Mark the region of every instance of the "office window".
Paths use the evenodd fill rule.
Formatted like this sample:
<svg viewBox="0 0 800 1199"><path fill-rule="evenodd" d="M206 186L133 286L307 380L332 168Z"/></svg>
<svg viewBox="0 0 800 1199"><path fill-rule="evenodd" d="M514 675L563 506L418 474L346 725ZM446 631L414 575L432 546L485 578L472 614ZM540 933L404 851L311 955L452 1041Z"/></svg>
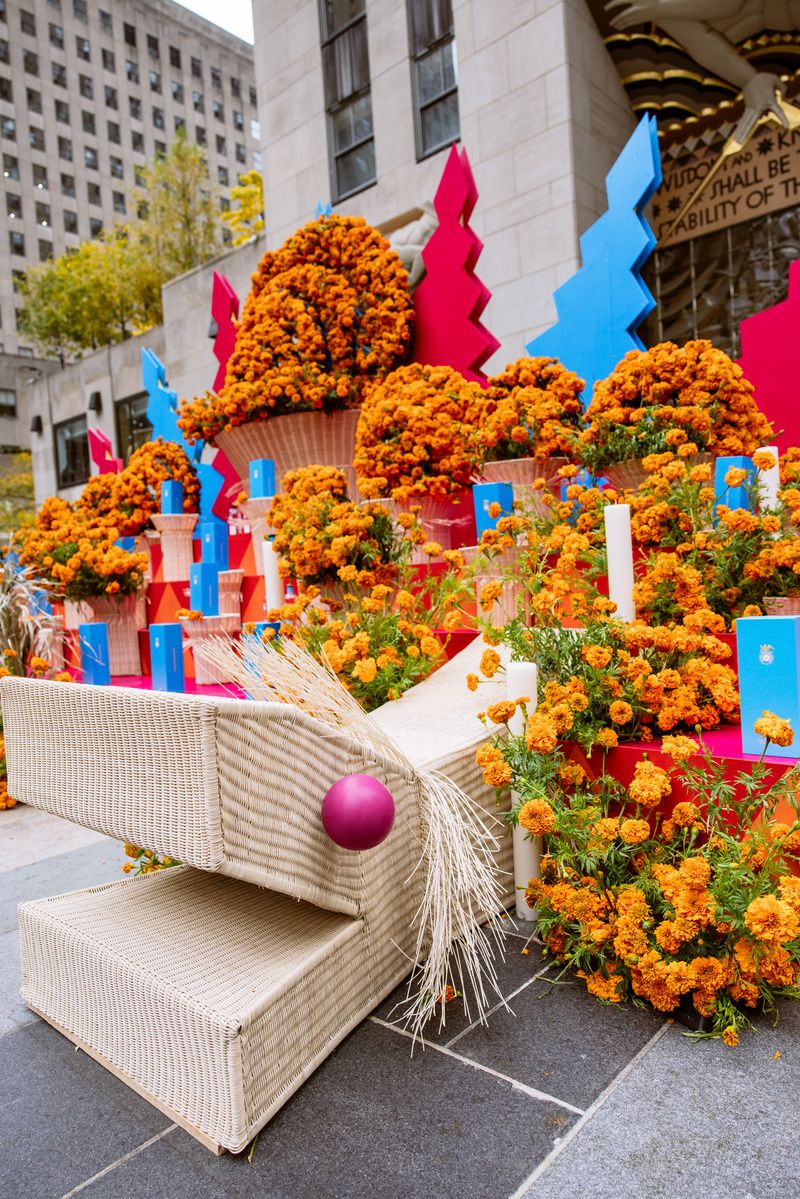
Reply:
<svg viewBox="0 0 800 1199"><path fill-rule="evenodd" d="M116 110L118 107L118 93L116 88L108 85L106 85L104 89L105 102L106 106Z"/></svg>
<svg viewBox="0 0 800 1199"><path fill-rule="evenodd" d="M16 230L9 231L9 238L10 252L14 255L21 256L25 256L25 239L23 233Z"/></svg>
<svg viewBox="0 0 800 1199"><path fill-rule="evenodd" d="M38 90L30 89L26 89L26 99L28 110L35 113L42 114L42 99L41 94Z"/></svg>
<svg viewBox="0 0 800 1199"><path fill-rule="evenodd" d="M83 37L77 36L76 39L76 52L78 57L85 61L91 61L91 48L89 40Z"/></svg>
<svg viewBox="0 0 800 1199"><path fill-rule="evenodd" d="M113 26L111 13L103 10L99 10L99 14L100 24L102 32L109 34L113 34Z"/></svg>
<svg viewBox="0 0 800 1199"><path fill-rule="evenodd" d="M217 89L222 89L222 73L220 69L213 66L210 70L210 75L212 86Z"/></svg>
<svg viewBox="0 0 800 1199"><path fill-rule="evenodd" d="M58 86L67 87L67 75L65 65L54 62L51 65L52 82Z"/></svg>
<svg viewBox="0 0 800 1199"><path fill-rule="evenodd" d="M7 11L6 0L0 0L0 19L5 23L7 19Z"/></svg>
<svg viewBox="0 0 800 1199"><path fill-rule="evenodd" d="M45 139L43 130L38 128L31 128L29 131L29 144L34 150L45 151Z"/></svg>
<svg viewBox="0 0 800 1199"><path fill-rule="evenodd" d="M96 123L94 114L86 111L82 111L82 127L84 132L89 134L96 135Z"/></svg>
<svg viewBox="0 0 800 1199"><path fill-rule="evenodd" d="M73 150L71 140L59 137L58 140L58 147L59 157L67 161L73 161Z"/></svg>
<svg viewBox="0 0 800 1199"><path fill-rule="evenodd" d="M39 262L44 262L53 257L53 247L50 241L40 238L38 241Z"/></svg>
<svg viewBox="0 0 800 1199"><path fill-rule="evenodd" d="M54 103L56 120L59 122L69 124L70 120L70 110L67 102L56 99Z"/></svg>
<svg viewBox="0 0 800 1199"><path fill-rule="evenodd" d="M454 30L451 0L408 0L409 40L411 51L412 90L414 102L417 161L421 160L458 140L460 134L455 54Z"/></svg>
<svg viewBox="0 0 800 1199"><path fill-rule="evenodd" d="M240 131L243 131L244 125L243 113L238 110L233 110L233 123L235 128Z"/></svg>
<svg viewBox="0 0 800 1199"><path fill-rule="evenodd" d="M39 61L36 53L26 49L23 53L23 64L25 72L37 77L39 76Z"/></svg>
<svg viewBox="0 0 800 1199"><path fill-rule="evenodd" d="M103 229L103 219L91 217L89 221L90 238L98 238Z"/></svg>
<svg viewBox="0 0 800 1199"><path fill-rule="evenodd" d="M127 23L124 23L123 28L124 41L128 46L136 48L137 43L136 32L135 27Z"/></svg>
<svg viewBox="0 0 800 1199"><path fill-rule="evenodd" d="M224 121L224 106L222 102L218 100L214 100L212 103L213 114L215 118L221 121Z"/></svg>
<svg viewBox="0 0 800 1199"><path fill-rule="evenodd" d="M9 63L10 59L9 50L9 42L5 39L0 39L0 62Z"/></svg>
<svg viewBox="0 0 800 1199"><path fill-rule="evenodd" d="M145 168L137 164L135 164L133 169L135 185L140 188L144 186L145 182Z"/></svg>
<svg viewBox="0 0 800 1199"><path fill-rule="evenodd" d="M57 24L49 23L49 39L52 44L60 49L64 49L64 34L63 27Z"/></svg>
<svg viewBox="0 0 800 1199"><path fill-rule="evenodd" d="M60 177L61 191L63 195L70 197L75 197L76 193L75 186L75 180L72 175L61 173Z"/></svg>
<svg viewBox="0 0 800 1199"><path fill-rule="evenodd" d="M107 134L109 142L116 144L121 144L121 133L119 124L111 121L107 121Z"/></svg>
<svg viewBox="0 0 800 1199"><path fill-rule="evenodd" d="M132 148L134 152L143 154L145 150L143 133L133 130L131 133Z"/></svg>
<svg viewBox="0 0 800 1199"><path fill-rule="evenodd" d="M240 143L236 143L235 150L235 156L238 163L245 164L246 162L246 150L244 145Z"/></svg>
<svg viewBox="0 0 800 1199"><path fill-rule="evenodd" d="M65 232L78 234L78 218L76 212L65 210L63 214L63 220Z"/></svg>
<svg viewBox="0 0 800 1199"><path fill-rule="evenodd" d="M171 66L179 70L181 69L182 62L181 61L181 54L180 49L171 45L169 47L169 61Z"/></svg>
<svg viewBox="0 0 800 1199"><path fill-rule="evenodd" d="M250 132L251 138L255 141L259 143L261 136L260 122L254 118L250 118Z"/></svg>
<svg viewBox="0 0 800 1199"><path fill-rule="evenodd" d="M38 201L35 206L36 222L41 227L49 227L51 223L51 210L49 205Z"/></svg>
<svg viewBox="0 0 800 1199"><path fill-rule="evenodd" d="M34 14L25 10L20 10L20 26L23 33L36 36L36 26Z"/></svg>
<svg viewBox="0 0 800 1199"><path fill-rule="evenodd" d="M0 392L0 416L5 417L15 417L17 413L16 393L14 390L2 389Z"/></svg>
<svg viewBox="0 0 800 1199"><path fill-rule="evenodd" d="M85 98L89 99L93 99L94 94L93 89L93 83L91 78L84 75L79 75L79 87L81 95Z"/></svg>
<svg viewBox="0 0 800 1199"><path fill-rule="evenodd" d="M88 438L87 418L84 414L71 420L58 423L54 427L54 439L58 488L66 488L83 484L88 481L90 473L90 460Z"/></svg>
<svg viewBox="0 0 800 1199"><path fill-rule="evenodd" d="M376 176L373 121L372 117L365 0L320 0L323 78L328 129L329 162L333 200L340 200L359 191L375 182Z"/></svg>
<svg viewBox="0 0 800 1199"><path fill-rule="evenodd" d="M6 179L20 179L18 159L11 155L3 154L3 177Z"/></svg>
<svg viewBox="0 0 800 1199"><path fill-rule="evenodd" d="M160 59L160 52L158 39L153 35L147 34L147 47L149 56L155 59Z"/></svg>
<svg viewBox="0 0 800 1199"><path fill-rule="evenodd" d="M192 101L194 110L198 112L204 112L204 103L203 94L198 91L192 91Z"/></svg>
<svg viewBox="0 0 800 1199"><path fill-rule="evenodd" d="M156 156L166 156L167 148L166 143L159 140L154 140L154 148Z"/></svg>
<svg viewBox="0 0 800 1199"><path fill-rule="evenodd" d="M98 169L98 156L97 149L93 147L84 147L84 164L89 169Z"/></svg>
<svg viewBox="0 0 800 1199"><path fill-rule="evenodd" d="M186 121L184 117L177 114L174 118L174 128L176 132L181 129L186 129Z"/></svg>
<svg viewBox="0 0 800 1199"><path fill-rule="evenodd" d="M161 130L165 129L164 110L155 106L152 110L152 119L154 127Z"/></svg>
<svg viewBox="0 0 800 1199"><path fill-rule="evenodd" d="M16 140L16 123L14 118L4 116L0 118L0 136L6 139L12 140Z"/></svg>
<svg viewBox="0 0 800 1199"><path fill-rule="evenodd" d="M118 451L126 463L135 450L152 439L153 427L148 419L147 414L150 400L146 392L120 401L115 404L115 417Z"/></svg>
<svg viewBox="0 0 800 1199"><path fill-rule="evenodd" d="M126 212L126 202L125 195L117 191L112 192L113 208L116 213L124 215Z"/></svg>
<svg viewBox="0 0 800 1199"><path fill-rule="evenodd" d="M126 60L126 74L129 82L138 84L140 80L138 66L136 63L130 60Z"/></svg>
<svg viewBox="0 0 800 1199"><path fill-rule="evenodd" d="M229 186L229 173L227 167L220 165L217 169L218 182L224 186Z"/></svg>
<svg viewBox="0 0 800 1199"><path fill-rule="evenodd" d="M227 147L226 138L221 135L216 135L216 150L219 155L227 155Z"/></svg>
<svg viewBox="0 0 800 1199"><path fill-rule="evenodd" d="M202 63L200 59L193 57L191 59L191 73L194 78L202 78Z"/></svg>
<svg viewBox="0 0 800 1199"><path fill-rule="evenodd" d="M234 98L239 98L241 95L241 84L239 79L235 77L231 77L230 84L231 82L231 93Z"/></svg>
<svg viewBox="0 0 800 1199"><path fill-rule="evenodd" d="M207 142L206 128L200 126L196 126L195 129L196 141L198 145L206 146Z"/></svg>
<svg viewBox="0 0 800 1199"><path fill-rule="evenodd" d="M251 106L256 107L257 105L257 91L255 87L251 85L249 88L249 102Z"/></svg>
<svg viewBox="0 0 800 1199"><path fill-rule="evenodd" d="M88 21L88 12L86 0L73 0L73 10L75 18L85 23Z"/></svg>
<svg viewBox="0 0 800 1199"><path fill-rule="evenodd" d="M20 269L14 269L12 272L12 285L14 293L20 293L22 284L24 277L24 271Z"/></svg>
<svg viewBox="0 0 800 1199"><path fill-rule="evenodd" d="M4 78L0 78L0 100L13 103L13 89L11 80Z"/></svg>
<svg viewBox="0 0 800 1199"><path fill-rule="evenodd" d="M161 77L160 73L150 69L149 74L149 79L150 89L152 92L161 93L162 88Z"/></svg>
<svg viewBox="0 0 800 1199"><path fill-rule="evenodd" d="M6 193L6 206L7 216L11 219L22 219L22 211L21 198L18 194Z"/></svg>
<svg viewBox="0 0 800 1199"><path fill-rule="evenodd" d="M102 61L104 69L110 72L115 72L115 56L114 52L106 48L102 48Z"/></svg>
<svg viewBox="0 0 800 1199"><path fill-rule="evenodd" d="M60 12L61 10L61 0L47 0L48 6Z"/></svg>
<svg viewBox="0 0 800 1199"><path fill-rule="evenodd" d="M129 99L129 111L132 118L140 120L142 119L142 106L141 101L139 98L131 96Z"/></svg>
<svg viewBox="0 0 800 1199"><path fill-rule="evenodd" d="M38 190L42 190L49 189L47 168L43 165L34 163L32 166L32 174L34 187Z"/></svg>
<svg viewBox="0 0 800 1199"><path fill-rule="evenodd" d="M109 160L110 166L110 172L113 177L120 179L124 177L123 161L118 157L112 155Z"/></svg>
<svg viewBox="0 0 800 1199"><path fill-rule="evenodd" d="M184 104L184 86L179 82L173 80L171 84L171 93L174 101L181 104Z"/></svg>
<svg viewBox="0 0 800 1199"><path fill-rule="evenodd" d="M231 204L229 198L225 196L221 196L219 199L219 207L221 212L225 212L230 211Z"/></svg>
<svg viewBox="0 0 800 1199"><path fill-rule="evenodd" d="M90 205L101 206L101 190L99 184L90 181L87 185L87 198Z"/></svg>

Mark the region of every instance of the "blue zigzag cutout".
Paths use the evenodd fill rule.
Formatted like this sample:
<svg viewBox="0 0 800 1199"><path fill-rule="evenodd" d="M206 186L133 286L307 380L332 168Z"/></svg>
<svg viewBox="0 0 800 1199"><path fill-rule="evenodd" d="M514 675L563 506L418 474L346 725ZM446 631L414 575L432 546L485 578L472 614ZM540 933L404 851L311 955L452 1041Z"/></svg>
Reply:
<svg viewBox="0 0 800 1199"><path fill-rule="evenodd" d="M526 349L531 356L553 356L586 380L584 403L589 404L596 380L606 377L629 350L645 348L635 329L656 304L639 273L657 241L641 212L661 183L661 168L655 117L643 116L606 178L608 209L580 238L582 267L554 293L559 322L527 344Z"/></svg>
<svg viewBox="0 0 800 1199"><path fill-rule="evenodd" d="M223 477L211 464L201 461L204 442L188 443L178 425L178 400L176 392L166 387L166 373L164 365L151 349L145 347L142 351L142 372L143 386L149 397L147 416L153 428L153 437L177 443L185 452L197 471L200 487L200 523L212 521L222 523L217 515L212 512L223 483Z"/></svg>

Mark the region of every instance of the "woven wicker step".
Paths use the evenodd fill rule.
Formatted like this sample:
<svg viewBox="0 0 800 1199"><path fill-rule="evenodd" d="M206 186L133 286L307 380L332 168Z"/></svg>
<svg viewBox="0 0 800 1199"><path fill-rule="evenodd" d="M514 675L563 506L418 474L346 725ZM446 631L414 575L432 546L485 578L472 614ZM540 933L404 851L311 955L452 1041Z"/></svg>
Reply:
<svg viewBox="0 0 800 1199"><path fill-rule="evenodd" d="M184 867L20 905L23 996L29 1005L91 1051L133 1087L185 1127L232 1151L241 1150L350 1030L381 999L389 983L376 989L363 923L233 880Z"/></svg>

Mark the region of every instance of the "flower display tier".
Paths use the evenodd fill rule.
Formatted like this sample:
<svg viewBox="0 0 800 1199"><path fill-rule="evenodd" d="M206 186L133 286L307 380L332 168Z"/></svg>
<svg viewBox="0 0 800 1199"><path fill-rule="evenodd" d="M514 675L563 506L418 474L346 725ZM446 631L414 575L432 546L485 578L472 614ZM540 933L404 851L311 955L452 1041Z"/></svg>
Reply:
<svg viewBox="0 0 800 1199"><path fill-rule="evenodd" d="M259 458L271 458L275 461L276 478L279 482L287 472L313 464L333 466L352 471L356 430L360 413L356 408L326 414L319 412L299 412L273 417L267 421L256 421L216 434L214 442L223 451L242 480L248 479L250 461Z"/></svg>
<svg viewBox="0 0 800 1199"><path fill-rule="evenodd" d="M119 600L109 597L88 598L83 605L91 611L93 620L106 623L108 631L109 657L109 665L112 675L138 675L141 670L141 661L139 649L137 608L139 597L135 595L129 595Z"/></svg>
<svg viewBox="0 0 800 1199"><path fill-rule="evenodd" d="M220 615L240 617L241 613L243 570L232 570L220 571L218 577Z"/></svg>
<svg viewBox="0 0 800 1199"><path fill-rule="evenodd" d="M192 650L196 683L204 685L228 682L217 667L205 660L202 651L203 644L206 640L229 637L238 632L241 626L241 619L238 613L221 614L214 616L204 616L200 619L182 620L183 629L188 637Z"/></svg>
<svg viewBox="0 0 800 1199"><path fill-rule="evenodd" d="M193 559L193 533L198 520L197 515L183 514L155 514L150 518L160 538L162 561L162 577L165 582L181 582L188 580Z"/></svg>

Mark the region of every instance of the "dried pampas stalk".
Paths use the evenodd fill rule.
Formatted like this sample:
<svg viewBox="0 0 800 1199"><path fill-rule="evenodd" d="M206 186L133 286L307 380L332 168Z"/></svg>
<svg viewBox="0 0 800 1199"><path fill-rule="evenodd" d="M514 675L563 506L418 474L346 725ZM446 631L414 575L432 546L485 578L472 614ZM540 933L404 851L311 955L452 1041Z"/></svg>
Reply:
<svg viewBox="0 0 800 1199"><path fill-rule="evenodd" d="M495 918L502 905L493 857L500 846L482 809L453 781L438 772L416 770L398 745L369 716L328 666L320 663L303 647L282 636L278 647L246 634L240 642L214 637L196 645L196 652L255 699L289 703L358 744L366 744L419 782L427 834L417 870L425 871L422 898L415 917L417 936L413 969L402 1020L415 1036L422 1036L422 1028L439 1007L441 1028L446 1020L444 997L449 986L462 992L468 1019L470 990L474 998L478 1019L484 1022L492 994L502 1000L493 959L502 942Z"/></svg>

